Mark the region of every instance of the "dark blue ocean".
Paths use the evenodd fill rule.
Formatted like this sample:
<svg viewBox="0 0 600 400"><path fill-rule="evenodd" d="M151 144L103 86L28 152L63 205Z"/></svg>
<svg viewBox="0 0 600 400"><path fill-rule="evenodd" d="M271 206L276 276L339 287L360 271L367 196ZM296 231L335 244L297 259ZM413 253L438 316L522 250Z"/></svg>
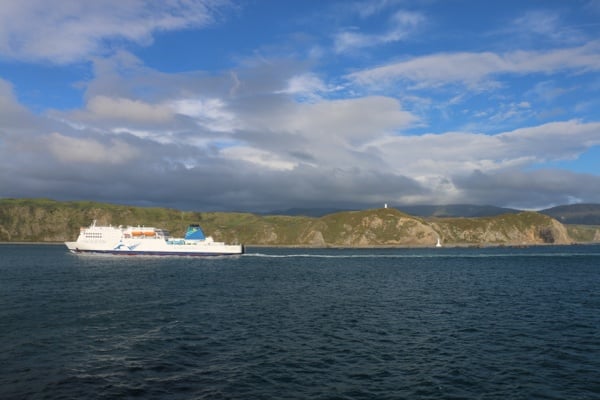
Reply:
<svg viewBox="0 0 600 400"><path fill-rule="evenodd" d="M249 248L248 254L234 258L132 258L76 256L55 245L0 245L0 399L569 399L600 399L600 246L463 249L329 249L325 250Z"/></svg>

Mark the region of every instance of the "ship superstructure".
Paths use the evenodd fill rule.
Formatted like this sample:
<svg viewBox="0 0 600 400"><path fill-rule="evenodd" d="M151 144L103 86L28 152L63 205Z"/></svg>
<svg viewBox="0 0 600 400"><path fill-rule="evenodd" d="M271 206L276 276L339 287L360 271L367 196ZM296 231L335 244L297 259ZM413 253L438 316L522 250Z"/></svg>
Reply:
<svg viewBox="0 0 600 400"><path fill-rule="evenodd" d="M214 241L211 236L206 236L199 225L189 225L184 239L171 237L169 231L159 228L140 226L98 226L95 221L88 227L82 227L76 242L64 242L71 253L82 254L146 255L175 256L217 256L242 254L244 249L242 244L229 244Z"/></svg>

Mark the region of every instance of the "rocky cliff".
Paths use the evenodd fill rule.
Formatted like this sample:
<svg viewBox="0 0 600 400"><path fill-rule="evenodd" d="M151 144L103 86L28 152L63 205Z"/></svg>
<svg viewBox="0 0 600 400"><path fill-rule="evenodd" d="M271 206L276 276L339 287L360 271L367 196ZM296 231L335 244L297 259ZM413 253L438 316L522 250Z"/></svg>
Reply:
<svg viewBox="0 0 600 400"><path fill-rule="evenodd" d="M524 212L516 214L506 214L495 217L477 218L453 218L432 220L431 225L440 235L443 242L453 244L518 245L553 244L568 244L573 242L569 235L565 226L550 217L534 212Z"/></svg>

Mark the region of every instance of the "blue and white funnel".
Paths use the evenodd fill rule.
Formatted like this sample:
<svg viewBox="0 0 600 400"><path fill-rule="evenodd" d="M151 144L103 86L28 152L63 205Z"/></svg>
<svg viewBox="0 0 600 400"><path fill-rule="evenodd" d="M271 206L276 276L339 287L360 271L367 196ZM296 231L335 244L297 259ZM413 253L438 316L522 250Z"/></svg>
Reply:
<svg viewBox="0 0 600 400"><path fill-rule="evenodd" d="M205 240L205 235L203 231L199 225L195 224L193 225L189 225L186 232L185 237L186 240Z"/></svg>

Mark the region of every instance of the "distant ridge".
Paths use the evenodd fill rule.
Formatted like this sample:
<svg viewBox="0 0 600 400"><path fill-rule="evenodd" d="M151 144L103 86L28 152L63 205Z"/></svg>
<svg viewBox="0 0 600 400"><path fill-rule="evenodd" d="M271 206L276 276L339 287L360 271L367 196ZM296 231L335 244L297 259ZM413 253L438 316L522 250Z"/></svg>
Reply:
<svg viewBox="0 0 600 400"><path fill-rule="evenodd" d="M521 212L522 210L498 207L489 205L450 204L448 205L391 205L389 206L410 215L414 216L427 218L432 217L448 218L453 217L488 217L506 214L512 214ZM355 211L359 209L323 208L291 208L286 210L281 210L264 213L264 215L279 215L298 216L319 217L338 212Z"/></svg>
<svg viewBox="0 0 600 400"><path fill-rule="evenodd" d="M289 208L291 209L271 211L262 213L260 214L265 215L275 215L296 216L300 216L313 217L318 218L326 215L335 213L340 212L353 211L357 211L357 209L328 208Z"/></svg>
<svg viewBox="0 0 600 400"><path fill-rule="evenodd" d="M539 211L542 214L547 215L555 219L564 224L591 225L600 225L600 204L575 204L571 205L563 205Z"/></svg>
<svg viewBox="0 0 600 400"><path fill-rule="evenodd" d="M446 205L390 205L390 207L410 215L423 218L468 218L491 217L507 214L515 214L523 212L524 210L486 205L460 204L448 204ZM554 207L538 211L540 213L552 217L565 224L580 225L600 225L600 204L574 204ZM355 211L360 210L357 208L353 209L333 208L291 208L289 209L262 213L262 215L275 215L302 216L318 218L334 213L340 212Z"/></svg>
<svg viewBox="0 0 600 400"><path fill-rule="evenodd" d="M486 205L462 204L424 205L399 205L389 204L388 206L412 216L424 218L465 218L492 217L507 214L514 214L523 212L524 210ZM563 205L541 210L537 212L556 219L564 224L585 225L600 225L600 204L590 203ZM155 210L166 210L159 207L147 207L109 204L90 201L68 201L62 202L43 198L25 199L0 198L0 218L2 214L1 207L13 205L36 207L94 209L95 208L122 208L130 210L136 209ZM322 207L312 208L302 208L298 207L281 210L255 213L259 215L301 216L319 218L334 213L356 211L370 209L366 206L362 207L356 206L349 208ZM236 213L245 213L243 210ZM183 211L172 210L180 213Z"/></svg>
<svg viewBox="0 0 600 400"><path fill-rule="evenodd" d="M522 212L521 210L500 207L489 205L455 204L450 204L448 205L416 205L398 206L397 208L408 214L421 217L437 217L442 218L465 217L489 217L507 214L514 214Z"/></svg>

